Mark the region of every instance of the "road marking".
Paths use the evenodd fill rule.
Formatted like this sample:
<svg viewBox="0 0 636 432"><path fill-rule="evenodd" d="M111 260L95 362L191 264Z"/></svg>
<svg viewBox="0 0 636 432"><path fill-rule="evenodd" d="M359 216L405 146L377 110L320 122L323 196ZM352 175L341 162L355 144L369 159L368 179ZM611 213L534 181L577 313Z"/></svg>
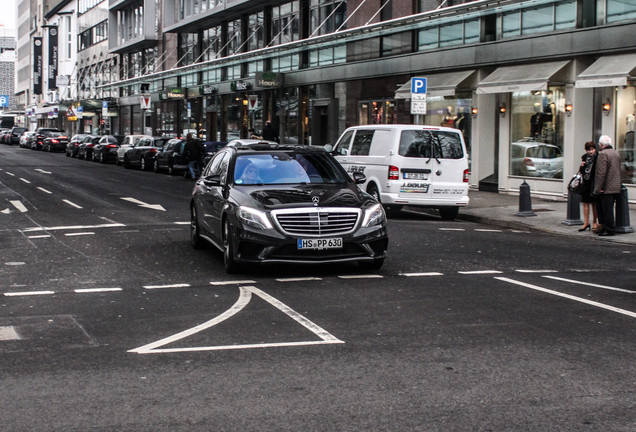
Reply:
<svg viewBox="0 0 636 432"><path fill-rule="evenodd" d="M190 284L173 284L169 285L157 285L143 286L143 288L148 289L154 289L173 288L183 288L190 287Z"/></svg>
<svg viewBox="0 0 636 432"><path fill-rule="evenodd" d="M64 199L63 200L63 201L72 206L79 209L80 209L84 208L68 200Z"/></svg>
<svg viewBox="0 0 636 432"><path fill-rule="evenodd" d="M38 187L36 188L46 193L51 194L52 194L52 192L45 189L41 187Z"/></svg>
<svg viewBox="0 0 636 432"><path fill-rule="evenodd" d="M148 204L134 198L128 197L120 197L120 199L131 202L137 204L141 207L154 209L157 210L166 211L161 205L157 204Z"/></svg>
<svg viewBox="0 0 636 432"><path fill-rule="evenodd" d="M102 228L119 227L125 227L125 224L115 223L113 224L108 224L94 225L82 226L78 225L72 226L43 227L39 227L27 228L20 230L24 233L28 232L43 231L63 230L90 229Z"/></svg>
<svg viewBox="0 0 636 432"><path fill-rule="evenodd" d="M31 239L44 238L48 238L52 236L50 235L35 235L31 236L27 236L27 238Z"/></svg>
<svg viewBox="0 0 636 432"><path fill-rule="evenodd" d="M13 266L24 265L27 263L23 262L6 262L5 265Z"/></svg>
<svg viewBox="0 0 636 432"><path fill-rule="evenodd" d="M462 274L468 275L483 274L499 274L503 273L501 271L491 270L482 270L478 271L460 271L457 273Z"/></svg>
<svg viewBox="0 0 636 432"><path fill-rule="evenodd" d="M24 178L20 178L20 180L28 184L32 183L28 180Z"/></svg>
<svg viewBox="0 0 636 432"><path fill-rule="evenodd" d="M174 222L174 224L181 225L188 225L192 222L185 222L181 221L183 222Z"/></svg>
<svg viewBox="0 0 636 432"><path fill-rule="evenodd" d="M465 229L461 228L439 228L439 230L444 231L465 231Z"/></svg>
<svg viewBox="0 0 636 432"><path fill-rule="evenodd" d="M287 306L283 303L255 287L251 286L241 287L238 300L230 309L218 316L202 324L158 341L129 351L128 352L143 354L156 353L168 353L183 352L228 350L277 347L344 343L314 323ZM241 311L251 300L253 293L272 305L318 336L322 340L316 341L289 342L254 344L180 348L168 349L157 349L160 347L182 339L207 329L226 320Z"/></svg>
<svg viewBox="0 0 636 432"><path fill-rule="evenodd" d="M6 172L7 174L11 176L15 176L16 175L10 172Z"/></svg>
<svg viewBox="0 0 636 432"><path fill-rule="evenodd" d="M0 326L0 341L17 340L21 339L20 338L14 326Z"/></svg>
<svg viewBox="0 0 636 432"><path fill-rule="evenodd" d="M5 296L26 296L45 295L51 295L56 293L53 291L32 291L30 292L12 292L4 293Z"/></svg>
<svg viewBox="0 0 636 432"><path fill-rule="evenodd" d="M89 235L93 235L96 233L94 232L80 232L78 233L66 233L63 235L68 236L78 236Z"/></svg>
<svg viewBox="0 0 636 432"><path fill-rule="evenodd" d="M23 205L21 201L15 200L11 200L10 202L15 208L21 212L26 212L28 211L27 208Z"/></svg>
<svg viewBox="0 0 636 432"><path fill-rule="evenodd" d="M79 293L92 293L107 292L122 291L122 288L116 287L114 288L99 288L79 289L75 289L74 292Z"/></svg>
<svg viewBox="0 0 636 432"><path fill-rule="evenodd" d="M401 276L412 277L416 277L435 276L443 276L443 273L435 272L424 272L422 273L400 273Z"/></svg>
<svg viewBox="0 0 636 432"><path fill-rule="evenodd" d="M502 230L494 229L475 229L475 231L482 232L502 232Z"/></svg>
<svg viewBox="0 0 636 432"><path fill-rule="evenodd" d="M383 276L381 275L376 275L372 274L374 275L350 275L338 276L339 278L344 279L362 279L379 278L383 278Z"/></svg>
<svg viewBox="0 0 636 432"><path fill-rule="evenodd" d="M276 281L281 282L292 282L311 281L318 281L322 280L322 278L314 277L305 277L303 278L283 278L275 279Z"/></svg>
<svg viewBox="0 0 636 432"><path fill-rule="evenodd" d="M558 271L556 270L533 270L517 269L516 272L523 273L558 273Z"/></svg>
<svg viewBox="0 0 636 432"><path fill-rule="evenodd" d="M43 169L35 169L35 171L36 171L47 174L52 174L52 172L41 170Z"/></svg>
<svg viewBox="0 0 636 432"><path fill-rule="evenodd" d="M246 284L252 284L256 283L256 281L248 280L244 280L242 281L213 281L209 283L212 285L218 286L227 285Z"/></svg>
<svg viewBox="0 0 636 432"><path fill-rule="evenodd" d="M636 291L613 287L597 284L586 282L579 281L563 278L551 276L542 276L542 277L566 282L593 287L622 292L631 293L636 293Z"/></svg>
<svg viewBox="0 0 636 432"><path fill-rule="evenodd" d="M576 301L611 311L635 318L636 318L636 313L626 310L618 308L601 303L578 297L567 294L562 293L544 288L534 285L502 277L495 277L495 279L510 283L515 284L539 291Z"/></svg>
<svg viewBox="0 0 636 432"><path fill-rule="evenodd" d="M6 209L5 209L1 211L0 212L1 213L6 214L10 214L11 212L12 211L8 208Z"/></svg>

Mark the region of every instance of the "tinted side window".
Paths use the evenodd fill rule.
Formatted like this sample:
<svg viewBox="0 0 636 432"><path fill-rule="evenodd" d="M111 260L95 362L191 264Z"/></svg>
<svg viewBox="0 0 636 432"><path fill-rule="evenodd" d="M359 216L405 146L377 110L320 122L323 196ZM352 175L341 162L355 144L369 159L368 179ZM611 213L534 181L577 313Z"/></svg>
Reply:
<svg viewBox="0 0 636 432"><path fill-rule="evenodd" d="M371 144L375 130L357 130L351 149L351 155L369 155Z"/></svg>
<svg viewBox="0 0 636 432"><path fill-rule="evenodd" d="M207 176L214 175L217 171L218 173L218 168L220 164L223 157L226 153L217 153L214 158L210 161L205 170L203 174L203 176Z"/></svg>
<svg viewBox="0 0 636 432"><path fill-rule="evenodd" d="M354 131L347 131L341 138L337 143L335 149L336 153L342 155L347 155L349 150L349 147L352 135L353 135Z"/></svg>
<svg viewBox="0 0 636 432"><path fill-rule="evenodd" d="M406 157L423 158L460 159L464 157L460 134L452 132L421 130L402 131L400 142L399 155Z"/></svg>

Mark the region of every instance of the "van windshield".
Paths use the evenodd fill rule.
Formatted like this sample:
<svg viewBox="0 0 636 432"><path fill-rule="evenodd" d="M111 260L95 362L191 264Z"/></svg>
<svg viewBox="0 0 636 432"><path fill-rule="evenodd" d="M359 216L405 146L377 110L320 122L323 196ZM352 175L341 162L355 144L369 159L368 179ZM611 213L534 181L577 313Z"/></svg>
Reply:
<svg viewBox="0 0 636 432"><path fill-rule="evenodd" d="M400 156L418 158L459 159L464 157L460 134L453 132L426 130L406 130L401 133L399 152Z"/></svg>

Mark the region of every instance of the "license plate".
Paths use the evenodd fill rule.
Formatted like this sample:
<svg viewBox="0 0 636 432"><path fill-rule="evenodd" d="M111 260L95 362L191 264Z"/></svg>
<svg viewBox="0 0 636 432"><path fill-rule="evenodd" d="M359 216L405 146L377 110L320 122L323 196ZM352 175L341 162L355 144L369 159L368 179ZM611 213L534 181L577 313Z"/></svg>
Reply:
<svg viewBox="0 0 636 432"><path fill-rule="evenodd" d="M326 238L322 239L297 239L297 247L300 251L300 249L309 250L332 249L338 249L343 247L342 238Z"/></svg>
<svg viewBox="0 0 636 432"><path fill-rule="evenodd" d="M403 173L403 179L420 180L427 180L428 178L428 174L426 173L410 173L406 172L408 173Z"/></svg>

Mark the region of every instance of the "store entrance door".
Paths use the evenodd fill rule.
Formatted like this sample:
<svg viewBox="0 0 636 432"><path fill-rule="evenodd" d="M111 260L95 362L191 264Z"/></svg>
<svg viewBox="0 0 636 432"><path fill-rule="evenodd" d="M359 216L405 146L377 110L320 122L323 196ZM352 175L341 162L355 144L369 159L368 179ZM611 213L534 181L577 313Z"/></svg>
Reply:
<svg viewBox="0 0 636 432"><path fill-rule="evenodd" d="M328 144L335 144L337 137L337 119L335 110L337 106L337 99L314 99L312 103L311 128L311 144L321 146Z"/></svg>

